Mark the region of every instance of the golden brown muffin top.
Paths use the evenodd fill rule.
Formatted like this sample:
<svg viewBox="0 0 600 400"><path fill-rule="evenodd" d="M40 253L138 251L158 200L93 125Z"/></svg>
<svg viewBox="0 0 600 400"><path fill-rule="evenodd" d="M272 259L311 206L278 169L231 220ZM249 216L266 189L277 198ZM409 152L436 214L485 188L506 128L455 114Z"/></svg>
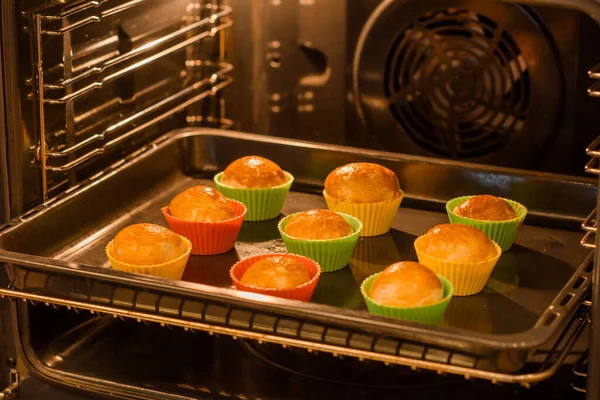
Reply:
<svg viewBox="0 0 600 400"><path fill-rule="evenodd" d="M496 221L503 221L517 218L517 214L507 201L498 197L490 195L479 195L471 197L454 208L453 212L457 215L475 220Z"/></svg>
<svg viewBox="0 0 600 400"><path fill-rule="evenodd" d="M287 235L297 238L313 240L323 240L340 238L351 235L354 231L350 224L340 215L332 211L321 209L319 210L311 210L298 213L291 217L284 230Z"/></svg>
<svg viewBox="0 0 600 400"><path fill-rule="evenodd" d="M443 298L443 287L441 282L435 273L426 267L416 262L407 261L394 263L381 272L373 282L368 294L369 298L380 304L392 307L416 307L429 305L437 302Z"/></svg>
<svg viewBox="0 0 600 400"><path fill-rule="evenodd" d="M220 181L224 185L236 188L266 188L278 186L285 184L288 180L288 178L282 169L274 162L259 156L247 156L238 159L231 163L224 171Z"/></svg>
<svg viewBox="0 0 600 400"><path fill-rule="evenodd" d="M143 265L147 266L165 263L173 260L185 254L188 249L188 245L181 237L165 227L153 224L143 223L128 226L119 232L114 238L113 243L112 256L118 261L129 264L136 265Z"/></svg>
<svg viewBox="0 0 600 400"><path fill-rule="evenodd" d="M311 279L308 271L300 262L290 257L284 255L280 256L272 256L264 258L251 265L246 271L240 280L241 283L253 287L267 289L289 289L297 287L307 282Z"/></svg>
<svg viewBox="0 0 600 400"><path fill-rule="evenodd" d="M327 177L324 184L326 194L332 198L338 201L354 203L374 203L392 200L401 195L400 185L397 177L394 172L380 165L372 163L352 163L340 167L331 172Z"/></svg>
<svg viewBox="0 0 600 400"><path fill-rule="evenodd" d="M470 226L459 224L442 224L436 226L428 231L425 235L418 239L417 245L420 250L431 257L452 262L469 263L488 261L497 256L498 251L492 240L487 237L483 232L476 228Z"/></svg>
<svg viewBox="0 0 600 400"><path fill-rule="evenodd" d="M200 185L188 189L174 197L169 205L169 211L173 217L188 221L197 222L216 222L228 220L236 217L236 212L226 197L213 188L208 186Z"/></svg>

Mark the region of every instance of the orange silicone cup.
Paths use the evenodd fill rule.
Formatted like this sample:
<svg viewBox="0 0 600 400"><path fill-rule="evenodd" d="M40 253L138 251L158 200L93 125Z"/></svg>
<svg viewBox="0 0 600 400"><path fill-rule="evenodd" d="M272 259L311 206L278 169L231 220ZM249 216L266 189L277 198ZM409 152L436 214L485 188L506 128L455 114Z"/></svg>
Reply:
<svg viewBox="0 0 600 400"><path fill-rule="evenodd" d="M230 276L236 289L238 290L273 296L288 299L304 301L310 301L321 274L321 270L319 264L309 258L293 254L278 253L280 254L263 254L250 257L240 261L233 265L230 271ZM259 288L247 285L241 283L240 280L249 267L260 260L272 256L283 256L293 258L302 264L308 272L311 278L308 282L294 288L288 289L281 289Z"/></svg>
<svg viewBox="0 0 600 400"><path fill-rule="evenodd" d="M228 199L238 216L228 220L215 222L195 222L183 220L172 216L167 205L161 209L166 220L169 226L172 231L189 239L192 244L192 249L191 253L195 255L214 255L224 253L232 249L234 246L246 214L246 207L241 203L234 200Z"/></svg>

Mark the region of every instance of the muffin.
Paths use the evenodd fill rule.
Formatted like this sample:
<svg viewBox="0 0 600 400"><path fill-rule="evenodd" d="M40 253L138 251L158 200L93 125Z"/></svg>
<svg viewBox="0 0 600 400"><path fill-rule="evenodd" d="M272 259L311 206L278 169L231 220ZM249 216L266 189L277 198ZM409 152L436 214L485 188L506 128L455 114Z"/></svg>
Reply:
<svg viewBox="0 0 600 400"><path fill-rule="evenodd" d="M305 256L319 263L323 272L331 272L340 270L347 265L359 237L362 226L361 222L352 216L327 210L311 210L290 215L281 220L278 225L279 231L288 252Z"/></svg>
<svg viewBox="0 0 600 400"><path fill-rule="evenodd" d="M340 215L329 210L311 210L294 214L287 224L284 231L289 236L296 238L314 240L324 240L341 238L353 234L354 232L350 224Z"/></svg>
<svg viewBox="0 0 600 400"><path fill-rule="evenodd" d="M363 224L363 230L360 236L376 236L386 233L390 228L403 197L398 180L394 172L380 165L371 163L355 163L345 165L336 169L329 174L325 180L323 193L329 208L333 211L343 212L358 218Z"/></svg>
<svg viewBox="0 0 600 400"><path fill-rule="evenodd" d="M230 187L247 189L264 188L268 188L285 184L288 179L283 170L275 163L265 158L257 156L248 156L237 159L226 167L221 177L221 183Z"/></svg>
<svg viewBox="0 0 600 400"><path fill-rule="evenodd" d="M121 271L152 275L173 279L181 279L191 250L191 243L185 238L164 227L152 224L143 223L129 226L120 231L106 247L106 252L113 268Z"/></svg>
<svg viewBox="0 0 600 400"><path fill-rule="evenodd" d="M310 280L310 275L300 262L292 258L284 256L272 256L262 259L254 263L247 269L240 280L242 284L258 288L285 289L290 289L302 285Z"/></svg>
<svg viewBox="0 0 600 400"><path fill-rule="evenodd" d="M478 229L470 226L458 224L441 224L431 229L424 235L416 239L414 245L419 261L436 273L444 276L452 282L455 288L455 294L459 296L470 295L480 292L485 285L502 252L499 246Z"/></svg>
<svg viewBox="0 0 600 400"><path fill-rule="evenodd" d="M240 290L290 299L309 301L318 282L321 272L318 263L303 256L292 254L262 254L245 259L234 264L230 271L230 276L236 289Z"/></svg>
<svg viewBox="0 0 600 400"><path fill-rule="evenodd" d="M470 197L455 207L453 211L456 215L476 220L495 221L504 221L517 218L517 212L510 206L508 202L495 196L487 195L478 195Z"/></svg>
<svg viewBox="0 0 600 400"><path fill-rule="evenodd" d="M215 175L214 180L219 191L229 198L242 202L248 208L246 219L250 221L262 221L272 219L279 215L293 181L293 176L279 167L276 163L259 156L247 156L236 160L227 166L224 171Z"/></svg>
<svg viewBox="0 0 600 400"><path fill-rule="evenodd" d="M226 197L212 187L200 185L188 189L174 197L169 205L170 214L174 217L180 219L193 222L216 222L228 220L236 217L237 215L233 207Z"/></svg>
<svg viewBox="0 0 600 400"><path fill-rule="evenodd" d="M168 206L162 208L163 214L170 228L175 232L189 239L192 244L192 254L199 255L208 255L219 254L229 251L234 247L237 237L246 214L246 208L242 203L226 198L214 188L200 185L188 189L174 197Z"/></svg>
<svg viewBox="0 0 600 400"><path fill-rule="evenodd" d="M421 322L440 323L452 296L453 292L452 284L443 277L437 275L425 266L415 262L398 262L389 266L381 272L373 275L365 280L361 286L362 293L370 313L384 316Z"/></svg>
<svg viewBox="0 0 600 400"><path fill-rule="evenodd" d="M450 200L446 205L446 209L451 223L457 223L472 226L482 231L495 242L505 251L511 247L524 220L528 210L522 205L514 201L489 195L479 195L477 196L464 196Z"/></svg>
<svg viewBox="0 0 600 400"><path fill-rule="evenodd" d="M429 305L440 301L443 297L443 288L440 279L430 270L426 267L418 263L409 261L405 262L399 262L389 266L376 277L367 295L374 301L380 304L391 307L417 307Z"/></svg>

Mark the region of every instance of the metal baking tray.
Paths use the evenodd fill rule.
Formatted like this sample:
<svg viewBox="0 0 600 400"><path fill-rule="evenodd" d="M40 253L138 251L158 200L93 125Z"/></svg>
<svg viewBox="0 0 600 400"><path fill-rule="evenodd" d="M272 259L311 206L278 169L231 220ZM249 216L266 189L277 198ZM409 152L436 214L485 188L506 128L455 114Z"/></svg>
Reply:
<svg viewBox="0 0 600 400"><path fill-rule="evenodd" d="M573 319L591 284L592 254L578 245L582 235L578 229L587 212L596 204L597 189L593 181L463 163L208 129L173 132L63 195L0 228L0 261L7 264L0 295L75 309L240 337L327 352L475 376L474 371L513 372L523 367L531 350L552 342ZM302 210L326 207L321 194L324 179L336 166L359 161L377 162L395 171L406 195L389 234L360 240L348 267L340 271L322 275L310 304L233 291L227 270L238 260L254 254L286 251L277 233L277 220L244 223L234 250L219 256L190 256L182 282L112 271L104 253L105 245L125 226L139 222L166 224L159 209L185 188L198 184L212 184L212 176L238 157L255 153L273 160L295 176L295 182L282 211L284 215ZM458 195L485 193L512 198L525 204L531 210L513 248L502 256L484 291L476 296L453 298L440 327L370 316L359 293L360 280L398 260L416 260L412 241L438 223L448 222L444 210L445 201ZM489 379L511 381L503 375L486 374Z"/></svg>

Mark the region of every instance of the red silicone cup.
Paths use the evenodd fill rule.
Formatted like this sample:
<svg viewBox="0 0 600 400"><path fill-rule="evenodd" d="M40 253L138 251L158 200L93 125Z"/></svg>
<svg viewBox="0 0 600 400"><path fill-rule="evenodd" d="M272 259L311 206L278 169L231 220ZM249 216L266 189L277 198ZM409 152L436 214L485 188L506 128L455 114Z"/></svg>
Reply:
<svg viewBox="0 0 600 400"><path fill-rule="evenodd" d="M228 220L215 222L195 222L183 220L172 216L167 205L161 209L170 229L176 233L185 237L192 243L192 249L191 253L195 255L214 255L224 253L233 248L245 217L247 209L242 203L234 200L228 199L238 216Z"/></svg>
<svg viewBox="0 0 600 400"><path fill-rule="evenodd" d="M309 258L293 254L278 253L280 254L263 254L250 257L234 264L230 270L230 276L236 289L238 290L273 296L288 299L304 301L310 301L321 274L321 270L319 264ZM241 283L240 280L249 267L260 260L272 256L283 256L293 258L302 264L308 272L311 279L303 284L294 288L288 289L279 289L259 288L247 285Z"/></svg>

